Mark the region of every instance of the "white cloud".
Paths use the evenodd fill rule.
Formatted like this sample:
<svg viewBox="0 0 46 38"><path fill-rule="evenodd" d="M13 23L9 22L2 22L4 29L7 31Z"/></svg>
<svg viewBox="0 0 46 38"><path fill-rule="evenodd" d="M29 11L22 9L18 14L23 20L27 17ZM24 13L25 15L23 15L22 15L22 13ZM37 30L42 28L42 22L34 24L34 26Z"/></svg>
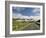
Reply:
<svg viewBox="0 0 46 38"><path fill-rule="evenodd" d="M40 16L23 16L22 14L18 13L17 13L13 15L14 20L15 18L26 19L32 19L36 21L40 19Z"/></svg>
<svg viewBox="0 0 46 38"><path fill-rule="evenodd" d="M35 14L36 15L40 15L40 9L36 8L33 10L34 15Z"/></svg>
<svg viewBox="0 0 46 38"><path fill-rule="evenodd" d="M18 18L24 15L21 14L19 13L13 13L12 17L14 18Z"/></svg>
<svg viewBox="0 0 46 38"><path fill-rule="evenodd" d="M33 13L39 13L40 9L36 8L33 10Z"/></svg>
<svg viewBox="0 0 46 38"><path fill-rule="evenodd" d="M14 8L19 12L26 9L24 8L16 7L18 8Z"/></svg>
<svg viewBox="0 0 46 38"><path fill-rule="evenodd" d="M38 20L40 19L40 16L33 16L33 20L37 21Z"/></svg>

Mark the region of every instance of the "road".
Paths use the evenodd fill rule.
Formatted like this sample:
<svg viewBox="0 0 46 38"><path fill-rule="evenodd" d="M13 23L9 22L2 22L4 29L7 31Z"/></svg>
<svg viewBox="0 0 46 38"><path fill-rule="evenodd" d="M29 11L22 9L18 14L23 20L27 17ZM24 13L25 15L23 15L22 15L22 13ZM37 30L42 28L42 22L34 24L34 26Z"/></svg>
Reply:
<svg viewBox="0 0 46 38"><path fill-rule="evenodd" d="M19 30L39 30L40 29L39 25L38 25L34 23L30 23L26 25L25 26L18 29Z"/></svg>

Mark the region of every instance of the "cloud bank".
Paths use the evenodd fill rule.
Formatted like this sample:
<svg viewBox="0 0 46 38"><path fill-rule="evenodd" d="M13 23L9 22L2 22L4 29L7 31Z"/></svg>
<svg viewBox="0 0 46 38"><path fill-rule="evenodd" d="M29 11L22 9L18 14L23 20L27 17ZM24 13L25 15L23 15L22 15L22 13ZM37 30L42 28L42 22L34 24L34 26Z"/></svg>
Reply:
<svg viewBox="0 0 46 38"><path fill-rule="evenodd" d="M13 14L12 16L15 20L15 18L26 19L32 19L36 20L40 19L40 9L38 8L34 8L32 11L33 15L27 16L29 15L23 15L22 12L19 12L25 10L25 8L21 8L17 7L19 8L15 8L13 9L19 11L14 13ZM31 14L31 10L30 13L28 12L30 14ZM36 16L33 16L34 15Z"/></svg>

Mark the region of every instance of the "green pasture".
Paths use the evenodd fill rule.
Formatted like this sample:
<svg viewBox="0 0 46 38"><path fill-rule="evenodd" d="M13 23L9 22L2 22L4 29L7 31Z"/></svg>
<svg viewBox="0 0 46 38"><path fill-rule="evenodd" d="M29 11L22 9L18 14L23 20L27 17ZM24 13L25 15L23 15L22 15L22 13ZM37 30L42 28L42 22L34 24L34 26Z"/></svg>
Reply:
<svg viewBox="0 0 46 38"><path fill-rule="evenodd" d="M12 30L15 31L19 31L30 30L39 30L40 28L40 22L32 21L18 21L14 19L13 18L12 26Z"/></svg>

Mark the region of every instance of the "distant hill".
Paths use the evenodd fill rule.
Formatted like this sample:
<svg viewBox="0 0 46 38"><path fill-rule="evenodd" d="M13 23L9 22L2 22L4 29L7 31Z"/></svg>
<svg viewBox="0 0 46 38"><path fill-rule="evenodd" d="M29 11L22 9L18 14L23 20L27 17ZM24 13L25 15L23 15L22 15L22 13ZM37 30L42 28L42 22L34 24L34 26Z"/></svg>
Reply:
<svg viewBox="0 0 46 38"><path fill-rule="evenodd" d="M13 19L20 20L33 20L37 21L41 19L40 18L39 16L22 16L20 17L13 17Z"/></svg>
<svg viewBox="0 0 46 38"><path fill-rule="evenodd" d="M36 21L39 22L40 22L40 20Z"/></svg>

